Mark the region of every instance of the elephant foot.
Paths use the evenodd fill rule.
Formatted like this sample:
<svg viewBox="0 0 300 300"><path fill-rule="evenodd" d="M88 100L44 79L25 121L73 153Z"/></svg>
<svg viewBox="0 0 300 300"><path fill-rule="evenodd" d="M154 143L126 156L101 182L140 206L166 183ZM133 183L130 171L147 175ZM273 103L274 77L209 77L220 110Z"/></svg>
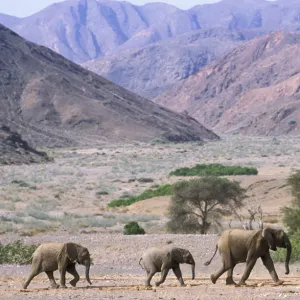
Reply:
<svg viewBox="0 0 300 300"><path fill-rule="evenodd" d="M74 287L76 287L76 285L78 281L73 279L73 281L72 279L69 283Z"/></svg>
<svg viewBox="0 0 300 300"><path fill-rule="evenodd" d="M226 280L226 285L235 285L237 284L233 281L232 277L227 277Z"/></svg>
<svg viewBox="0 0 300 300"><path fill-rule="evenodd" d="M23 285L23 289L26 290L27 288L27 286Z"/></svg>
<svg viewBox="0 0 300 300"><path fill-rule="evenodd" d="M61 285L60 288L65 289L67 289L67 286L65 285Z"/></svg>
<svg viewBox="0 0 300 300"><path fill-rule="evenodd" d="M216 279L213 273L210 277L211 280L213 284L215 284L217 280Z"/></svg>
<svg viewBox="0 0 300 300"><path fill-rule="evenodd" d="M188 285L184 284L179 285L182 287L186 287Z"/></svg>
<svg viewBox="0 0 300 300"><path fill-rule="evenodd" d="M275 282L275 285L283 285L283 281L281 280L279 280Z"/></svg>
<svg viewBox="0 0 300 300"><path fill-rule="evenodd" d="M241 281L235 286L247 286L247 285L245 281Z"/></svg>
<svg viewBox="0 0 300 300"><path fill-rule="evenodd" d="M162 283L159 282L155 282L155 286L157 287Z"/></svg>
<svg viewBox="0 0 300 300"><path fill-rule="evenodd" d="M54 289L58 289L60 286L57 284L51 284L51 288Z"/></svg>

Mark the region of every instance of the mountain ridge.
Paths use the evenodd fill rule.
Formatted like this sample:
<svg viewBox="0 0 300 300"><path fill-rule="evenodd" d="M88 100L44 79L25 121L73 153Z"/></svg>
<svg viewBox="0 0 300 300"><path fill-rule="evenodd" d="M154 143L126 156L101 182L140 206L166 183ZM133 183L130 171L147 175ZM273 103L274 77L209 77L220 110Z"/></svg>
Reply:
<svg viewBox="0 0 300 300"><path fill-rule="evenodd" d="M300 114L299 108L300 92L299 76L300 72L300 33L277 32L251 40L241 45L209 65L179 84L174 86L168 91L153 100L156 102L178 111L186 110L195 118L207 126L219 132L236 132L259 135L299 134Z"/></svg>
<svg viewBox="0 0 300 300"><path fill-rule="evenodd" d="M92 145L107 141L131 141L135 140L146 141L156 138L164 138L171 141L181 141L215 139L219 137L195 121L153 103L79 66L47 48L28 42L4 26L0 25L0 38L2 42L0 46L0 77L2 84L2 89L0 120L14 131L19 132L32 145L52 147L76 145Z"/></svg>

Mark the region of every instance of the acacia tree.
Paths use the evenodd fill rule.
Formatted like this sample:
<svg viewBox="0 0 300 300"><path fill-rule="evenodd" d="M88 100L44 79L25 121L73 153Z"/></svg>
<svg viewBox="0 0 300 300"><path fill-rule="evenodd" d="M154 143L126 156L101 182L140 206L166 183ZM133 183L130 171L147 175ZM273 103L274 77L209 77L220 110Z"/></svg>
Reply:
<svg viewBox="0 0 300 300"><path fill-rule="evenodd" d="M230 215L243 206L243 200L245 196L245 191L237 181L230 181L226 178L212 177L202 177L204 178L193 179L186 181L182 181L178 182L173 185L173 195L170 207L169 208L169 216L170 220L167 224L168 231L176 233L194 233L199 232L205 235L213 224L221 226L220 225L221 216Z"/></svg>

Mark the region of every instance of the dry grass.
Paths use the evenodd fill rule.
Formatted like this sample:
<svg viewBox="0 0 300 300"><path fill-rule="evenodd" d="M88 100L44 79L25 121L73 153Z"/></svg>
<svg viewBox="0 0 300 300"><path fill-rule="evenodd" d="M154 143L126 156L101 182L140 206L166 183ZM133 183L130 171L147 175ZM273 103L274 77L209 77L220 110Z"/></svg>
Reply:
<svg viewBox="0 0 300 300"><path fill-rule="evenodd" d="M242 165L258 167L259 176L236 176L230 177L240 181L242 185L248 189L248 205L261 203L265 212L266 222L273 223L280 222L280 207L289 203L290 199L289 190L285 183L287 176L294 170L300 167L299 153L300 149L300 137L283 137L279 138L230 136L224 136L222 141L203 144L196 143L176 144L151 144L139 143L108 146L100 149L57 149L51 151L56 162L43 165L5 166L0 167L0 196L3 200L0 204L0 216L11 218L10 222L1 220L0 231L37 230L55 227L61 228L104 227L114 231L120 231L123 223L120 219L133 220L142 219L145 214L154 214L162 216L159 220L146 221L147 225L158 230L163 230L162 224L166 221L165 214L168 204L168 200L161 203L155 198L144 201L127 209L122 208L108 209L107 204L111 200L119 198L125 195L138 195L146 189L161 184L172 183L181 178L168 177L169 171L182 167L190 167L198 163L219 163L230 165ZM115 219L109 223L102 222L97 215L109 212L124 215ZM69 215L81 215L81 218L74 218ZM151 178L151 180L137 180L140 178Z"/></svg>

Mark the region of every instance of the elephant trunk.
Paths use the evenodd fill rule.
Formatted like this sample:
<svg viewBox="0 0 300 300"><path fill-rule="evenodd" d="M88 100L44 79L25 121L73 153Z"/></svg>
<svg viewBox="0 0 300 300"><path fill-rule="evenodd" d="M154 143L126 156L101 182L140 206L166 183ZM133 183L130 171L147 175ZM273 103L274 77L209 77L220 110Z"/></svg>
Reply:
<svg viewBox="0 0 300 300"><path fill-rule="evenodd" d="M288 238L289 237L286 237L285 246L287 250L285 264L286 271L285 274L289 274L290 270L289 269L289 263L291 256L292 249L290 241Z"/></svg>
<svg viewBox="0 0 300 300"><path fill-rule="evenodd" d="M196 279L195 278L195 263L191 265L192 271L192 280Z"/></svg>
<svg viewBox="0 0 300 300"><path fill-rule="evenodd" d="M91 285L92 284L90 280L89 274L90 266L90 262L88 262L85 264L86 270L85 271L85 275L87 282Z"/></svg>

